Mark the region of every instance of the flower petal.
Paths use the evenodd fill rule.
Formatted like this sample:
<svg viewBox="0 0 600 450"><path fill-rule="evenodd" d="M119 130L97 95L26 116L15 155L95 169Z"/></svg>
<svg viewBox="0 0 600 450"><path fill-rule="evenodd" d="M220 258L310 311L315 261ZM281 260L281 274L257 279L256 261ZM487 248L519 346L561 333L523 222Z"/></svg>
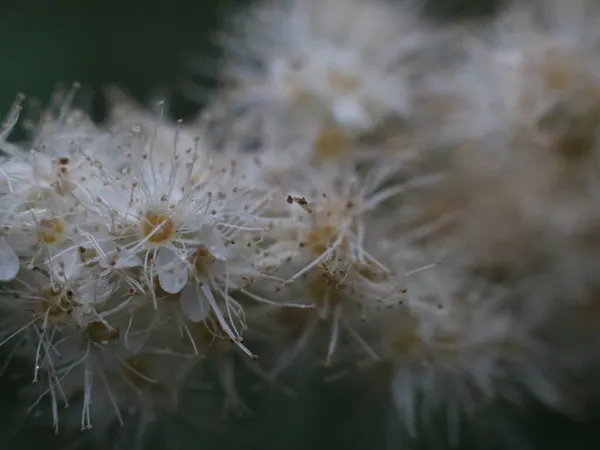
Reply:
<svg viewBox="0 0 600 450"><path fill-rule="evenodd" d="M19 270L20 266L19 258L10 245L3 237L0 240L0 281L9 281L15 278Z"/></svg>
<svg viewBox="0 0 600 450"><path fill-rule="evenodd" d="M338 123L342 126L348 128L361 130L370 128L372 125L371 121L363 107L360 103L358 99L350 97L343 97L335 101L332 106L332 113Z"/></svg>
<svg viewBox="0 0 600 450"><path fill-rule="evenodd" d="M210 253L217 259L222 261L227 259L229 255L229 250L221 234L215 229L211 229L207 241L206 246Z"/></svg>
<svg viewBox="0 0 600 450"><path fill-rule="evenodd" d="M164 291L171 294L175 294L181 291L185 286L189 279L188 265L186 261L182 260L176 253L166 248L163 248L159 250L155 264L160 286Z"/></svg>
<svg viewBox="0 0 600 450"><path fill-rule="evenodd" d="M116 263L115 267L119 269L120 268L132 268L137 267L142 265L143 263L140 257L136 254L128 250L124 251L121 251L116 259Z"/></svg>
<svg viewBox="0 0 600 450"><path fill-rule="evenodd" d="M180 298L180 305L183 313L188 319L196 323L204 321L212 309L204 296L200 291L197 284L190 284L181 291Z"/></svg>

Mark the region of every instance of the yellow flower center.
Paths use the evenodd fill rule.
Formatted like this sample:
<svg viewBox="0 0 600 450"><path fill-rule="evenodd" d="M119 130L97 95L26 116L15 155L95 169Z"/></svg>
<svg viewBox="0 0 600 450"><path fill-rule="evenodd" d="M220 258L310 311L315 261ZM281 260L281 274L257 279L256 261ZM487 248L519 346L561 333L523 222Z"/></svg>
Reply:
<svg viewBox="0 0 600 450"><path fill-rule="evenodd" d="M42 219L40 222L38 232L38 238L47 244L53 244L57 243L61 235L64 233L65 229L64 225L59 219L53 218L55 219Z"/></svg>
<svg viewBox="0 0 600 450"><path fill-rule="evenodd" d="M176 227L172 219L164 213L156 212L148 212L144 218L142 226L142 232L144 237L147 238L147 242L154 244L162 244L172 239L175 235Z"/></svg>

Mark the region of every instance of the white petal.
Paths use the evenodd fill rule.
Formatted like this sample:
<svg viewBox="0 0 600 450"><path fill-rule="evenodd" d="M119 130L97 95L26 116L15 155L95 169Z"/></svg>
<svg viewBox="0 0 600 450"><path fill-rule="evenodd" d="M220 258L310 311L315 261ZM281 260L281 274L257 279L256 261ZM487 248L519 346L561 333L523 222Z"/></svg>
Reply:
<svg viewBox="0 0 600 450"><path fill-rule="evenodd" d="M0 240L0 281L9 281L15 278L19 270L20 266L19 260L17 255L12 248L6 241L3 237Z"/></svg>
<svg viewBox="0 0 600 450"><path fill-rule="evenodd" d="M108 280L100 278L101 279L94 279L84 282L80 288L78 294L79 292L78 300L80 304L85 305L101 304L105 302L110 298L113 291L113 285Z"/></svg>
<svg viewBox="0 0 600 450"><path fill-rule="evenodd" d="M171 294L175 294L181 291L185 286L189 279L188 266L186 262L178 257L174 252L163 247L158 253L156 261L156 269L160 286L164 291Z"/></svg>
<svg viewBox="0 0 600 450"><path fill-rule="evenodd" d="M227 259L229 255L229 251L221 234L215 229L210 229L208 240L206 246L210 253L217 259L222 261Z"/></svg>
<svg viewBox="0 0 600 450"><path fill-rule="evenodd" d="M115 268L131 268L141 266L143 263L140 257L134 253L130 251L122 251L117 258Z"/></svg>
<svg viewBox="0 0 600 450"><path fill-rule="evenodd" d="M128 250L123 250L119 252L115 250L110 252L106 252L106 258L98 260L98 264L103 268L125 269L137 267L142 265L143 263L140 257L136 254Z"/></svg>
<svg viewBox="0 0 600 450"><path fill-rule="evenodd" d="M52 175L53 169L52 161L49 157L44 154L37 152L33 152L32 155L32 161L31 161L35 176L41 178L46 178Z"/></svg>
<svg viewBox="0 0 600 450"><path fill-rule="evenodd" d="M61 280L69 280L77 277L80 273L83 267L80 261L78 250L74 248L68 251L64 252L58 249L54 250L59 252L58 256L51 255L51 267L55 277Z"/></svg>
<svg viewBox="0 0 600 450"><path fill-rule="evenodd" d="M174 263L178 260L178 256L175 252L168 248L160 248L157 253L155 264L157 271L166 270L171 267L173 263Z"/></svg>
<svg viewBox="0 0 600 450"><path fill-rule="evenodd" d="M184 266L183 268L173 269L169 271L161 272L158 273L158 278L160 286L164 291L171 294L175 294L179 292L184 288L188 281L189 277L187 267Z"/></svg>
<svg viewBox="0 0 600 450"><path fill-rule="evenodd" d="M182 290L180 296L180 305L183 313L188 319L196 323L201 322L206 319L211 309L208 302L198 288L196 283L189 285Z"/></svg>
<svg viewBox="0 0 600 450"><path fill-rule="evenodd" d="M345 97L335 101L332 106L332 112L335 119L341 126L352 129L369 129L372 125L371 120L364 108L357 99L349 97Z"/></svg>

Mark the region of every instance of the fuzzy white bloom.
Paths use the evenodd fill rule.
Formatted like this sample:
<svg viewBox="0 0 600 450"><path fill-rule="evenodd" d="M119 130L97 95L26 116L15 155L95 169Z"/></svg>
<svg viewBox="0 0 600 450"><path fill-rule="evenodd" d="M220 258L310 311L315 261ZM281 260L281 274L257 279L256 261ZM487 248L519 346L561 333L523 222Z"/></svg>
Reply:
<svg viewBox="0 0 600 450"><path fill-rule="evenodd" d="M199 137L189 136L183 127L141 115L113 121L111 129L92 129L78 111L64 116L48 116L34 140L40 147L29 154L12 143L2 145L12 156L4 164L0 201L2 205L1 268L2 280L11 282L3 288L2 303L9 312L4 323L2 343L12 341L35 361L34 381L47 380L47 389L42 389L40 399L50 395L55 429L59 429L59 399L68 404L75 393L84 392L81 420L82 428L91 427L91 405L97 379L102 381L101 394L121 422L123 410L134 406L125 399L131 398L119 381L124 372L156 385L154 369L136 368L156 342L159 353L196 360L211 341L198 328L205 328L214 339L230 340L248 356L256 357L242 342L246 326L244 307L231 295L251 278L262 275L252 261L255 250L271 226L265 211L273 195L249 184L237 161L206 153ZM7 130L15 125L17 113L15 109L7 119ZM160 380L176 392L178 378ZM140 125L124 126L135 117L142 119ZM75 122L64 119L77 114ZM70 106L68 97L61 111ZM107 426L106 413L99 413Z"/></svg>
<svg viewBox="0 0 600 450"><path fill-rule="evenodd" d="M479 411L500 395L516 400L533 396L550 407L565 408L569 403L561 391L560 372L552 367L550 346L534 337L535 324L524 320L511 310L506 297L511 295L511 289L467 278L460 272L451 275L442 264L416 272L407 278L408 297L403 304L365 325L364 336L368 339L378 335L381 340L373 343L373 349L393 366L391 395L401 417L410 434L415 435L420 421L426 421L441 411L445 413L449 423L449 441L455 446L458 442L462 412L471 413Z"/></svg>
<svg viewBox="0 0 600 450"><path fill-rule="evenodd" d="M494 272L530 287L530 303L539 305L535 314L544 314L551 303L561 305L565 298L578 302L592 294L598 274L595 263L598 247L594 235L597 229L600 143L598 136L599 87L597 22L599 12L595 2L583 0L567 5L560 2L547 2L541 15L528 4L514 5L502 14L492 26L463 40L469 51L465 62L454 69L451 77L433 73L424 85L434 94L449 102L437 133L425 139L446 149L433 166L445 178L424 198L419 198L402 214L419 216L417 223L428 235L440 258L454 256L481 271ZM433 110L431 117L441 117Z"/></svg>
<svg viewBox="0 0 600 450"><path fill-rule="evenodd" d="M225 88L196 124L169 120L163 101L152 111L141 108L118 92L110 90L111 114L102 127L72 106L74 88L29 128L33 135L25 144L9 141L21 110L19 98L0 127L0 346L32 364L33 414L49 411L56 431L65 424L104 430L114 421L124 424L136 412L144 429L162 414L182 409L182 391L213 369L224 396L223 413L248 413L237 377L248 372L290 396L297 394L278 379L293 371L300 376L316 361L343 374L374 365L386 376L392 402L410 435L417 437L419 425L442 411L448 419L450 444L459 443L460 419L500 398L536 401L565 413L579 412L568 379L594 372L598 359L599 195L600 130L599 9L593 0L550 1L539 18L529 5L512 5L490 25L431 31L411 10L383 0L289 0L264 2L239 15L225 41Z"/></svg>
<svg viewBox="0 0 600 450"><path fill-rule="evenodd" d="M231 32L222 38L226 52L224 77L228 84L224 96L245 139L250 134L257 137L263 151L275 153L264 163L273 164L281 171L309 161L319 163L346 158L357 151L352 145L360 136L374 132L391 119L408 120L413 112L412 83L423 69L417 61L436 41L435 35L410 8L402 8L384 1L346 0L287 0L261 2L232 22Z"/></svg>
<svg viewBox="0 0 600 450"><path fill-rule="evenodd" d="M407 114L410 110L410 95L407 88L406 74L401 69L402 60L425 44L418 40L425 37L415 20L415 15L392 7L384 2L367 2L360 0L336 0L324 2L294 0L280 3L268 2L260 5L250 17L242 16L239 26L245 35L236 40L232 37L233 53L229 75L245 84L240 87L242 105L255 106L271 105L298 108L300 118L303 106L308 109L304 112L321 113L321 117L330 116L343 127L362 130L370 129L383 117L390 114ZM259 71L252 71L253 65L258 67Z"/></svg>

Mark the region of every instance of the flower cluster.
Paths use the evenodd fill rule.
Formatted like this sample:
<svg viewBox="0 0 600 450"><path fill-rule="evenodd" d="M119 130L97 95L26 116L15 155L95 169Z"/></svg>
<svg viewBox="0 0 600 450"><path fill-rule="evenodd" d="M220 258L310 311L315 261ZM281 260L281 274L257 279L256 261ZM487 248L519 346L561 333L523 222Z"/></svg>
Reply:
<svg viewBox="0 0 600 450"><path fill-rule="evenodd" d="M414 11L383 0L272 0L258 4L232 21L232 32L224 36L223 86L213 106L188 125L117 100L111 120L100 127L71 105L76 87L42 117L26 145L8 139L18 121L22 98L13 106L0 131L0 269L0 346L11 345L11 355L31 361L38 405L49 405L56 430L68 404L82 398L78 419L83 429L126 419L122 413L134 409L150 416L179 407L179 394L195 367L212 358L218 361L227 409L247 409L233 382L231 358L244 358L259 377L273 384L305 354L314 355L325 366L355 371L368 366L385 366L392 399L409 434L416 436L420 420L444 410L452 425L452 442L462 414L482 408L498 397L535 400L568 414L578 411L570 381L594 371L598 359L599 193L600 129L600 10L593 0L547 1L541 15L530 3L510 6L490 25L433 26Z"/></svg>

